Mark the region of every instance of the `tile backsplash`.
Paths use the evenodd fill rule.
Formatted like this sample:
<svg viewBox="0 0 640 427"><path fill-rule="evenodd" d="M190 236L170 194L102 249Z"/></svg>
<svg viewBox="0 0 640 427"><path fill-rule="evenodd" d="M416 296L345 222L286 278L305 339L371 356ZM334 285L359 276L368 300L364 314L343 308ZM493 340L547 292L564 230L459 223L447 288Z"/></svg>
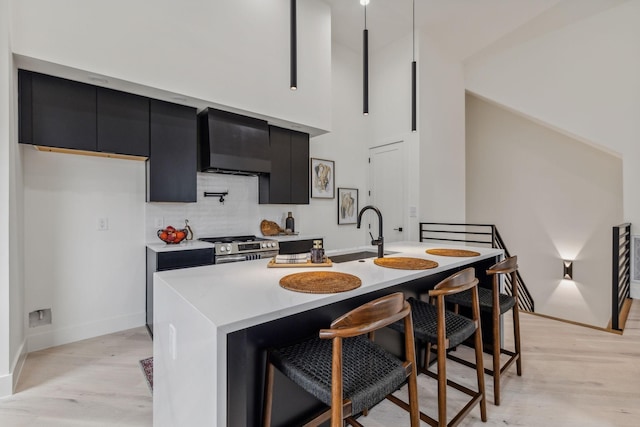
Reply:
<svg viewBox="0 0 640 427"><path fill-rule="evenodd" d="M292 210L293 206L288 208L280 206L258 204L258 178L254 176L246 176L204 173L198 173L197 180L197 203L146 203L145 218L147 242L158 242L157 230L162 227L157 227L157 220L161 220L164 227L171 225L177 228L183 228L187 218L194 233L194 238L205 237L253 234L260 236L260 221L265 218L280 223L284 220L284 209ZM205 197L204 192L229 192L224 198L224 203L219 202L219 197Z"/></svg>

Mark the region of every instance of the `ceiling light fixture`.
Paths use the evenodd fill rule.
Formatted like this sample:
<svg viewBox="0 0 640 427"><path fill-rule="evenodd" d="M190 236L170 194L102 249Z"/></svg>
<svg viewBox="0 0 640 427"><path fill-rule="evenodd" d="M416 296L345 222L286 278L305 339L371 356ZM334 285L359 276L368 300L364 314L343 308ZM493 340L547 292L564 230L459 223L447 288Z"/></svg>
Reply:
<svg viewBox="0 0 640 427"><path fill-rule="evenodd" d="M413 0L413 24L412 28L413 48L412 74L411 99L411 128L412 132L417 132L417 98L417 75L416 77L417 69L417 64L415 58L415 0Z"/></svg>
<svg viewBox="0 0 640 427"><path fill-rule="evenodd" d="M290 90L297 90L297 21L296 0L290 0Z"/></svg>
<svg viewBox="0 0 640 427"><path fill-rule="evenodd" d="M368 79L368 34L366 16L366 5L368 4L368 0L361 0L361 2L364 6L364 19L363 42L363 115L369 115L369 101L368 86L369 88Z"/></svg>

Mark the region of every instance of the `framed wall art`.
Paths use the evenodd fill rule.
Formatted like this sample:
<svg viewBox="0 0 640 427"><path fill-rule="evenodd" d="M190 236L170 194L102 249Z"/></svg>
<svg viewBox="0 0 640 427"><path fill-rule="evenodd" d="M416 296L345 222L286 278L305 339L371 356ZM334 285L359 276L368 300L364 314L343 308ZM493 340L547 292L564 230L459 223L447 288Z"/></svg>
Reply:
<svg viewBox="0 0 640 427"><path fill-rule="evenodd" d="M338 211L338 225L349 224L357 224L358 206L358 189L352 188L338 188L338 195L337 199Z"/></svg>
<svg viewBox="0 0 640 427"><path fill-rule="evenodd" d="M335 190L334 186L335 170L334 161L328 160L311 158L311 198L322 198L333 199L335 196L334 192Z"/></svg>

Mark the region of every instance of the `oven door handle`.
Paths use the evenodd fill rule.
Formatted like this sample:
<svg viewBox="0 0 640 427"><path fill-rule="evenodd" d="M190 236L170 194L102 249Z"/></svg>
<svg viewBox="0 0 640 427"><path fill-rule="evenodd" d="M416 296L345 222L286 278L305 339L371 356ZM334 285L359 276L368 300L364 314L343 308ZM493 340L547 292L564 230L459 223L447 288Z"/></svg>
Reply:
<svg viewBox="0 0 640 427"><path fill-rule="evenodd" d="M224 255L226 256L221 256L215 257L215 264L221 264L234 262L245 261L247 256L243 255Z"/></svg>

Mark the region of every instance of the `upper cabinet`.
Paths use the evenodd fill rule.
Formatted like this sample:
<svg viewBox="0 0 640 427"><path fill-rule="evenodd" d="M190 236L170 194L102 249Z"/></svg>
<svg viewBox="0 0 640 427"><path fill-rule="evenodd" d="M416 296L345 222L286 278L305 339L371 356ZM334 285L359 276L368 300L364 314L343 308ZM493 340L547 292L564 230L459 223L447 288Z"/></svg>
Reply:
<svg viewBox="0 0 640 427"><path fill-rule="evenodd" d="M195 108L179 105L157 100L150 100L150 158L148 164L147 182L148 186L147 201L154 202L197 202L197 114Z"/></svg>
<svg viewBox="0 0 640 427"><path fill-rule="evenodd" d="M138 95L97 87L97 151L121 154L126 154L145 157L149 157L149 120L150 116L149 109L149 99Z"/></svg>
<svg viewBox="0 0 640 427"><path fill-rule="evenodd" d="M149 157L149 102L148 98L60 78L23 70L19 70L19 94L20 112L19 139L21 143L32 144L37 146L77 150L119 155Z"/></svg>
<svg viewBox="0 0 640 427"><path fill-rule="evenodd" d="M271 173L259 176L259 204L309 204L309 134L294 131L273 126L269 126L269 131L271 166Z"/></svg>

